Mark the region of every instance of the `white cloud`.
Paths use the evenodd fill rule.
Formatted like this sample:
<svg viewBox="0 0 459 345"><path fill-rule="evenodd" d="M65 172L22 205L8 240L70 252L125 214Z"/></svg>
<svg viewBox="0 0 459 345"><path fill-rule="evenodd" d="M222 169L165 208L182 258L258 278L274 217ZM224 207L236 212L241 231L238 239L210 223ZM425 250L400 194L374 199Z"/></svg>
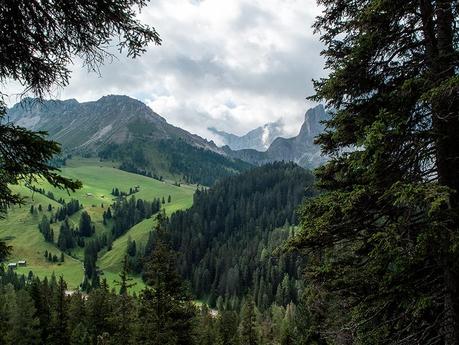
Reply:
<svg viewBox="0 0 459 345"><path fill-rule="evenodd" d="M93 73L88 75L78 62L73 67L73 74L69 86L55 93L58 98L75 98L81 101L95 100L106 94L126 94L144 101L171 123L204 136L212 137L205 127L212 126L238 134L242 134L257 126L283 118L288 132L293 135L299 130L305 111L311 104L304 99L313 93L311 79L323 76L323 62L320 56L321 45L317 36L313 35L311 27L315 16L320 12L314 0L296 1L291 0L157 0L141 11L140 20L156 27L163 40L163 45L159 47L151 46L143 56L134 60L120 56L111 63L101 66L101 77ZM11 84L7 92L19 92L18 84ZM13 103L18 99L9 99Z"/></svg>

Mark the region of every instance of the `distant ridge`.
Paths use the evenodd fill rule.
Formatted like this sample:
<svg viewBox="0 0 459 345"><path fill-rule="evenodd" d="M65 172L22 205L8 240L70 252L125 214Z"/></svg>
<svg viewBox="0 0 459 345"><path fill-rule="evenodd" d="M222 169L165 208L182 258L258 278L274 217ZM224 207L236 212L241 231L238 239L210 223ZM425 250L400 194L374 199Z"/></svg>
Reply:
<svg viewBox="0 0 459 345"><path fill-rule="evenodd" d="M324 131L325 127L322 122L329 119L329 114L327 114L323 105L319 105L308 110L305 115L305 119L298 135L291 138L276 137L267 150L262 152L252 149L245 149L233 151L229 146L224 147L226 153L233 157L238 158L257 165L275 161L292 161L304 167L310 168L314 168L324 163L328 159L321 154L320 147L314 144L315 137Z"/></svg>
<svg viewBox="0 0 459 345"><path fill-rule="evenodd" d="M217 135L223 141L223 145L229 146L232 150L253 149L259 151L266 151L274 140L284 134L283 125L281 120L272 123L268 123L253 130L244 135L240 136L222 131L218 130L212 126L207 129Z"/></svg>

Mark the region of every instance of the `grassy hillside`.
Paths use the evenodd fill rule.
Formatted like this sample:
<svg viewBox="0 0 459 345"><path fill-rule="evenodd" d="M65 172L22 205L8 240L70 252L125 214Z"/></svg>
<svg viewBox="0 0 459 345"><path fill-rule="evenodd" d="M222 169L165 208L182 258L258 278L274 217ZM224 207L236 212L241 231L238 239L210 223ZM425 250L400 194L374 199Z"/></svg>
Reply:
<svg viewBox="0 0 459 345"><path fill-rule="evenodd" d="M54 272L56 276L63 275L72 288L77 287L81 282L83 278L83 268L81 262L65 254L65 263L51 263L46 260L44 256L45 250L60 257L60 250L52 244L45 242L43 236L39 231L37 225L43 214L50 215L50 212L46 211L45 205L51 204L55 209L60 205L49 198L37 193L32 194L27 188L19 186L14 186L13 189L17 192L27 197L25 205L13 207L7 214L5 219L0 220L0 238L6 239L8 244L12 246L13 250L10 262L16 262L19 260L27 260L27 267L18 268L19 272L26 274L31 270L39 276L50 276ZM40 203L43 207L44 212L38 212L34 215L30 214L30 209L33 204L36 209Z"/></svg>
<svg viewBox="0 0 459 345"><path fill-rule="evenodd" d="M62 168L62 174L67 177L78 179L83 182L83 188L74 193L69 193L51 187L48 183L44 181L37 186L53 193L56 200L62 198L67 201L73 198L79 200L89 214L96 227L96 234L110 231L110 227L103 225L102 214L114 200L111 191L115 187L122 191L128 192L131 187L139 186L139 192L134 194L136 198L147 200L171 196L171 202L163 205L168 215L177 210L187 208L192 205L193 194L196 187L188 185L174 186L171 181L162 182L151 178L119 170L113 167L110 162L100 162L94 159L87 159L77 158L67 162L67 166ZM84 274L82 262L83 256L83 248L78 247L72 251L73 258L65 254L65 263L53 264L48 262L44 257L45 249L60 257L60 251L55 245L46 242L38 229L38 225L43 215L49 216L61 205L40 193L33 193L27 188L23 186L13 186L15 191L26 197L26 204L21 207L17 206L10 209L5 219L0 220L0 238L7 240L8 244L13 246L13 252L9 261L27 260L27 267L18 268L18 272L27 273L31 270L40 277L49 276L54 272L57 276L63 275L70 288L77 288L81 282ZM126 249L127 240L129 236L139 244L145 241L154 224L154 219L146 219L133 227L124 235L114 241L112 250L105 253L101 251L98 263L99 268L103 270L103 275L111 285L116 280ZM81 211L70 217L70 222L77 227ZM42 205L43 212L29 213L32 205L37 209L38 205ZM53 224L55 242L58 238L59 224ZM48 204L52 205L53 210L48 213L47 208ZM141 288L141 280L137 278L138 285L136 289Z"/></svg>

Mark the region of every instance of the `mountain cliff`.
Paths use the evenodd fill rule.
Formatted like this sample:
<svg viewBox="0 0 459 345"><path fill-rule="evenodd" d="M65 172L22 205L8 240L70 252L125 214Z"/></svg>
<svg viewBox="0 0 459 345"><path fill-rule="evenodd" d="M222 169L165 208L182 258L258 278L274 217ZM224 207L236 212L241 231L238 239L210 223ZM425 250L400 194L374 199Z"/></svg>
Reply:
<svg viewBox="0 0 459 345"><path fill-rule="evenodd" d="M211 185L216 180L224 176L233 174L248 168L249 164L229 156L212 142L170 124L142 102L126 96L112 95L103 97L96 101L80 103L74 99L62 101L54 100L40 102L30 98L25 99L8 110L7 120L21 126L34 130L43 130L48 132L49 138L61 143L64 153L88 155L97 155L102 158L118 161L124 169L158 176L163 175L185 179L189 182Z"/></svg>
<svg viewBox="0 0 459 345"><path fill-rule="evenodd" d="M207 128L213 133L217 135L222 140L223 144L229 146L232 150L253 149L259 151L266 151L274 140L284 134L282 123L279 119L278 121L266 124L255 129L242 136L237 135L218 130L213 127Z"/></svg>
<svg viewBox="0 0 459 345"><path fill-rule="evenodd" d="M226 153L233 157L238 158L257 165L275 161L292 161L304 167L310 168L314 168L322 164L326 161L326 157L322 156L320 151L320 147L314 144L314 138L326 128L322 122L330 118L322 104L308 110L305 115L305 119L298 135L291 138L287 138L279 137L274 140L266 151L261 152L251 149L246 149L234 151L228 146L223 147Z"/></svg>

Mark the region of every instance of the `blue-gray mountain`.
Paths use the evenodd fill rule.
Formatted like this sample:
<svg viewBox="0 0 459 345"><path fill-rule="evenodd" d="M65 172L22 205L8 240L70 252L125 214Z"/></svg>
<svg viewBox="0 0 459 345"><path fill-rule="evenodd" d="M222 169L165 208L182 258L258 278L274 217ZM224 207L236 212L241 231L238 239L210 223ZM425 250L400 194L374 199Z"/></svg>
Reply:
<svg viewBox="0 0 459 345"><path fill-rule="evenodd" d="M305 115L305 120L297 136L290 138L276 137L272 142L268 149L262 152L256 150L255 147L239 150L232 150L229 145L222 147L230 157L238 158L256 165L277 161L292 161L304 167L310 168L314 168L324 163L328 158L320 154L320 147L314 144L314 138L325 129L323 122L329 118L322 104L308 110Z"/></svg>
<svg viewBox="0 0 459 345"><path fill-rule="evenodd" d="M240 136L222 131L218 130L213 127L208 128L212 133L216 134L223 144L229 146L232 150L253 149L259 151L266 151L275 139L284 135L282 120L279 120L275 122L266 124L248 132L247 134Z"/></svg>

